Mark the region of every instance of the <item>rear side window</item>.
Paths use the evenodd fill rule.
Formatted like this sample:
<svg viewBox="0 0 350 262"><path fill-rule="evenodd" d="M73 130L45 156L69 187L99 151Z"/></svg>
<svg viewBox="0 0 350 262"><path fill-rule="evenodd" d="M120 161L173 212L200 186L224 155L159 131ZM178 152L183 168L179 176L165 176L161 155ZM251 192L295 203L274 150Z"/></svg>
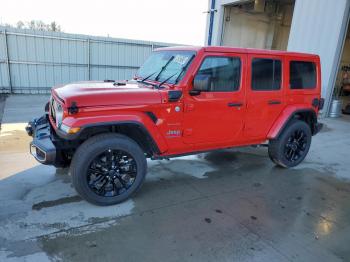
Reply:
<svg viewBox="0 0 350 262"><path fill-rule="evenodd" d="M290 64L290 88L293 89L312 89L316 87L316 67L315 63L311 62L299 61L291 61Z"/></svg>
<svg viewBox="0 0 350 262"><path fill-rule="evenodd" d="M215 57L213 56L205 58L197 74L200 75L210 77L211 83L209 92L224 92L237 91L240 85L241 65L241 61L239 57Z"/></svg>
<svg viewBox="0 0 350 262"><path fill-rule="evenodd" d="M281 87L281 62L280 60L260 58L254 58L252 61L252 90L261 91L279 90Z"/></svg>

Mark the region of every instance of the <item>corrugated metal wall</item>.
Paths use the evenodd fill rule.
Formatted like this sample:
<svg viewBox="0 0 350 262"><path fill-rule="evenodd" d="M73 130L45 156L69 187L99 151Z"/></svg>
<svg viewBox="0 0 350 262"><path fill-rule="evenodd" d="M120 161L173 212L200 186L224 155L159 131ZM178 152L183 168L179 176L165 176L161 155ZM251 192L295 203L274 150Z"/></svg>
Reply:
<svg viewBox="0 0 350 262"><path fill-rule="evenodd" d="M321 59L322 75L322 96L326 99L324 111L324 115L327 115L332 95L344 40L349 16L350 1L346 0L307 0L296 0L287 51L297 51L301 52L314 53L319 55Z"/></svg>
<svg viewBox="0 0 350 262"><path fill-rule="evenodd" d="M111 38L69 34L63 33L13 29L13 28L0 27L0 93L47 93L52 86L81 80L130 79L154 48L169 46L174 44L154 42Z"/></svg>

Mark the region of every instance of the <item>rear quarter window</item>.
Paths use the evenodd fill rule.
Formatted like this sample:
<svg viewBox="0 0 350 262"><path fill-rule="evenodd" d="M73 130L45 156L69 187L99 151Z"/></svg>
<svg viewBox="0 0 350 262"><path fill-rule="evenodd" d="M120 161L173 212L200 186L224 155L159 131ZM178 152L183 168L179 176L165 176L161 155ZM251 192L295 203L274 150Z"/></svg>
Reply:
<svg viewBox="0 0 350 262"><path fill-rule="evenodd" d="M312 89L316 88L317 77L316 76L316 65L314 62L300 61L290 61L290 88L293 89Z"/></svg>

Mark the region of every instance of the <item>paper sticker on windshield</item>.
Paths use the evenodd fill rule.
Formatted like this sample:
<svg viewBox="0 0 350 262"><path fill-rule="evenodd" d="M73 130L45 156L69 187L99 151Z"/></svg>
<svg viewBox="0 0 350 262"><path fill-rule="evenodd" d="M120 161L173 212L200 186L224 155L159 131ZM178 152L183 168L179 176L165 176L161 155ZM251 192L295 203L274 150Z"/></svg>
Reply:
<svg viewBox="0 0 350 262"><path fill-rule="evenodd" d="M189 57L187 56L180 55L176 55L174 58L174 62L175 62L181 65L185 65L188 61Z"/></svg>

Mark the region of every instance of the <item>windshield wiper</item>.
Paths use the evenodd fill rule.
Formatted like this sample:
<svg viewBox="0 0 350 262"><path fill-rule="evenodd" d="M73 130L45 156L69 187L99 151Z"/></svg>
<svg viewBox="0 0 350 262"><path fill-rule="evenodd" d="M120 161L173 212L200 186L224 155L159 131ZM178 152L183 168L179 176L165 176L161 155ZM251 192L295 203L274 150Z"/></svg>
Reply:
<svg viewBox="0 0 350 262"><path fill-rule="evenodd" d="M158 78L160 75L168 65L174 58L174 56L171 56L170 58L162 68L161 66L160 72L159 70L158 70L154 72L140 80L141 83L143 83L147 80L152 76L154 75L159 71L159 73L157 75L155 78L156 82L158 79Z"/></svg>
<svg viewBox="0 0 350 262"><path fill-rule="evenodd" d="M159 89L163 87L161 86L173 77L179 73L176 73L172 75L160 83L157 87Z"/></svg>
<svg viewBox="0 0 350 262"><path fill-rule="evenodd" d="M192 55L189 60L186 64L186 65L182 67L179 73L176 73L172 75L163 81L158 85L158 88L162 88L162 85L173 77L178 74L177 78L175 79L175 83L177 83L179 78L181 75L187 68L191 61L195 56L196 55Z"/></svg>
<svg viewBox="0 0 350 262"><path fill-rule="evenodd" d="M153 87L157 87L157 85L156 84L148 83L144 82L147 80L152 76L158 72L158 70L154 72L140 80L137 82L149 84L153 86Z"/></svg>
<svg viewBox="0 0 350 262"><path fill-rule="evenodd" d="M143 83L147 80L152 76L158 72L158 70L145 77L140 80L141 83Z"/></svg>
<svg viewBox="0 0 350 262"><path fill-rule="evenodd" d="M166 68L174 58L174 56L171 56L170 58L166 63L161 69L160 71L155 78L156 81L158 81L158 79L161 74Z"/></svg>

